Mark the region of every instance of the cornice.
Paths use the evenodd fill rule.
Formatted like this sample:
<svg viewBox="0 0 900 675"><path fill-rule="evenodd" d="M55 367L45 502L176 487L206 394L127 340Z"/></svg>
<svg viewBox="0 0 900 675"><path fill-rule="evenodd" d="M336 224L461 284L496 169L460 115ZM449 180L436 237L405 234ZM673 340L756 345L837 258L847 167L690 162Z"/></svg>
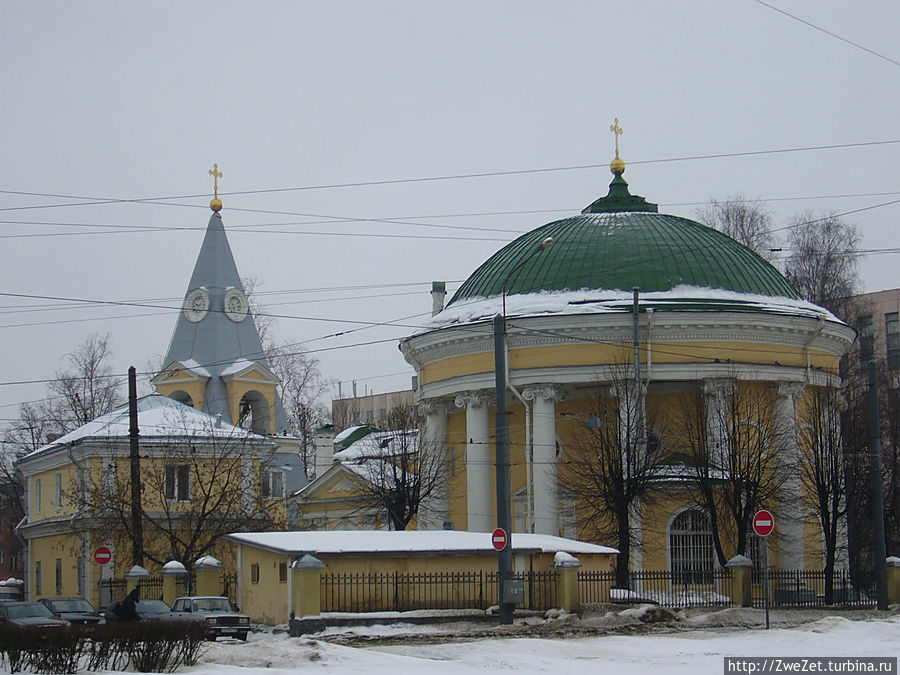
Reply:
<svg viewBox="0 0 900 675"><path fill-rule="evenodd" d="M823 324L815 317L737 312L657 312L652 313L650 329L651 344L661 342L723 342L763 344L804 348L808 346L815 351L823 351L839 356L848 350L855 336L853 329L843 323L828 321ZM507 341L511 350L547 346L631 342L633 338L632 315L627 313L608 313L523 317L517 318L509 324ZM462 326L453 326L407 338L401 342L401 350L409 363L419 367L451 358L493 351L493 337L489 323L481 322ZM641 314L641 341L646 343L648 322L647 314Z"/></svg>

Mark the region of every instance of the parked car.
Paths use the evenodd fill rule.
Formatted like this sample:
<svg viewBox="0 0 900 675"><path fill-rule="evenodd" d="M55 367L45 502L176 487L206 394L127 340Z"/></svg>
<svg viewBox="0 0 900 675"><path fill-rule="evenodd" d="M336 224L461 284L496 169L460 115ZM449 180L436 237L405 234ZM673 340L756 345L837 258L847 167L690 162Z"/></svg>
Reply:
<svg viewBox="0 0 900 675"><path fill-rule="evenodd" d="M54 617L52 612L43 604L39 602L6 602L0 604L0 623L9 624L22 627L60 627L70 625L66 619Z"/></svg>
<svg viewBox="0 0 900 675"><path fill-rule="evenodd" d="M140 620L163 620L167 618L171 615L172 610L164 601L155 599L142 599L137 602L136 609Z"/></svg>
<svg viewBox="0 0 900 675"><path fill-rule="evenodd" d="M43 598L39 601L48 608L54 616L67 620L70 624L87 625L95 625L103 622L103 618L99 614L89 602L81 598L65 597L54 597L52 598Z"/></svg>
<svg viewBox="0 0 900 675"><path fill-rule="evenodd" d="M246 641L250 626L250 621L248 616L239 612L239 608L227 597L215 596L193 596L177 598L173 604L171 614L167 615L167 620L176 620L205 621L207 628L207 639L214 640L221 636L235 637Z"/></svg>

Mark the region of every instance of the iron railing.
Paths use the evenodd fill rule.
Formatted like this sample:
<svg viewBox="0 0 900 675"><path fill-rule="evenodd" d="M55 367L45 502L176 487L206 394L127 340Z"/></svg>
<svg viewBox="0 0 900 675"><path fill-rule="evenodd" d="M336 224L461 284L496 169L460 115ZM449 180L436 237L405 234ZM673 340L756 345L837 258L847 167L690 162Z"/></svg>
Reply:
<svg viewBox="0 0 900 675"><path fill-rule="evenodd" d="M769 583L769 601L771 606L816 607L832 605L854 607L876 606L876 593L874 587L862 588L853 585L849 570L836 570L832 577L832 592L830 598L826 596L826 573L821 570L776 570L770 569L768 573ZM754 588L753 599L755 606L763 606L765 599L764 588L762 584Z"/></svg>
<svg viewBox="0 0 900 675"><path fill-rule="evenodd" d="M714 570L699 576L690 576L670 571L641 571L629 573L628 589L617 587L614 572L579 571L578 578L580 601L584 603L620 602L627 603L648 602L671 608L703 606L726 606L731 604L731 576L729 570Z"/></svg>
<svg viewBox="0 0 900 675"><path fill-rule="evenodd" d="M323 574L321 578L321 610L328 612L408 611L423 609L485 609L498 603L499 588L498 573L479 571L467 572L405 573L398 572L376 573L347 573ZM547 610L556 605L556 575L552 571L515 573L514 578L524 585L524 600L517 607L538 610Z"/></svg>

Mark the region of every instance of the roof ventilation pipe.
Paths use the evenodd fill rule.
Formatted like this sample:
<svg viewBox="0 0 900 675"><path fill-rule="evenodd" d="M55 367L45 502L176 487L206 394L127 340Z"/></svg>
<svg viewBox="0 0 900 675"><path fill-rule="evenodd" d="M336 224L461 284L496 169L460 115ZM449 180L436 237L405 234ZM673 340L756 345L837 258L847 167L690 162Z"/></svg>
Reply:
<svg viewBox="0 0 900 675"><path fill-rule="evenodd" d="M432 299L432 316L435 316L443 310L446 293L446 283L442 281L433 281L431 293Z"/></svg>

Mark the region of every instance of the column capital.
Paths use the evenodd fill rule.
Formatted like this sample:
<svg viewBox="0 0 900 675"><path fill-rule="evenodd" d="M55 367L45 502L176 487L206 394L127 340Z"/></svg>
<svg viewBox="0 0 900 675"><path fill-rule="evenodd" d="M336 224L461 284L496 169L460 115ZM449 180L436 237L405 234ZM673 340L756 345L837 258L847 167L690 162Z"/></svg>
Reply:
<svg viewBox="0 0 900 675"><path fill-rule="evenodd" d="M563 388L554 384L539 384L523 388L522 395L525 400L533 401L538 399L542 399L548 401L557 402L562 400L567 396Z"/></svg>
<svg viewBox="0 0 900 675"><path fill-rule="evenodd" d="M803 397L805 389L805 385L801 382L781 382L772 384L776 399L791 398L797 399Z"/></svg>
<svg viewBox="0 0 900 675"><path fill-rule="evenodd" d="M418 410L421 415L445 415L450 413L453 408L457 407L455 401L451 401L438 399L421 400L418 404Z"/></svg>
<svg viewBox="0 0 900 675"><path fill-rule="evenodd" d="M717 397L726 396L734 393L736 386L736 380L729 378L712 378L702 380L703 394L707 397Z"/></svg>
<svg viewBox="0 0 900 675"><path fill-rule="evenodd" d="M485 391L469 391L458 394L455 398L454 402L456 407L463 408L488 407L492 401L492 397L488 395Z"/></svg>

